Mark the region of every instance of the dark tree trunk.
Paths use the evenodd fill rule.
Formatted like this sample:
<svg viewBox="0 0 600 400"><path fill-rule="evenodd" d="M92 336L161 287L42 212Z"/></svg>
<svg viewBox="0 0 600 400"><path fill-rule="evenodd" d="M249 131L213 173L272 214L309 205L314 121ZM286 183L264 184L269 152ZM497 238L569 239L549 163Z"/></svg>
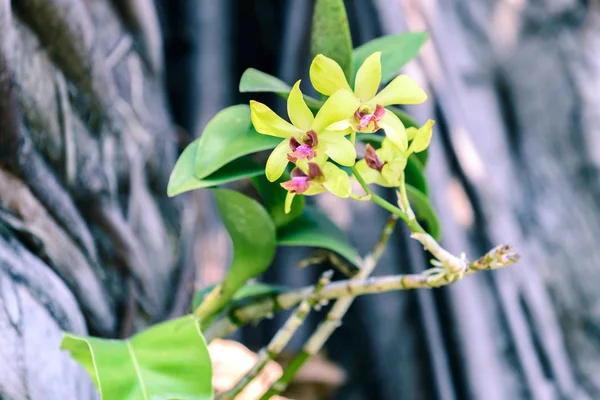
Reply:
<svg viewBox="0 0 600 400"><path fill-rule="evenodd" d="M133 330L164 318L172 305L176 274L181 264L178 201L166 200L165 187L178 150L162 86L162 43L153 2L146 0L118 1L121 9L104 0L1 0L0 5L0 371L0 398L9 400L36 399L88 399L97 398L90 379L59 347L61 330L115 337L130 334Z"/></svg>

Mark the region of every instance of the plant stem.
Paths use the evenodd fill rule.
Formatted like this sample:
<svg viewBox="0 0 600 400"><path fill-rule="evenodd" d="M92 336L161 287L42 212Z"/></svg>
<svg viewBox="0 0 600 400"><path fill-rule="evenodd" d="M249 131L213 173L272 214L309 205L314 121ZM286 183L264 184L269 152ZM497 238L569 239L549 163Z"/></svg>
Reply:
<svg viewBox="0 0 600 400"><path fill-rule="evenodd" d="M199 305L194 312L194 316L198 318L201 321L203 321L217 310L222 290L222 285L220 284L215 286L213 290L207 294Z"/></svg>
<svg viewBox="0 0 600 400"><path fill-rule="evenodd" d="M415 218L396 206L395 206L379 196L372 192L363 178L355 167L351 167L351 170L354 176L368 196L370 195L373 202L383 208L402 219L408 226L410 230L414 233L425 233L425 231Z"/></svg>
<svg viewBox="0 0 600 400"><path fill-rule="evenodd" d="M262 398L266 400L272 396L280 393L285 390L296 374L306 361L319 352L325 343L337 328L340 324L343 317L347 312L354 300L355 296L350 294L337 300L332 307L325 318L308 340L301 351L284 370L282 377L276 382ZM371 252L362 263L360 271L358 275L348 282L359 282L367 277L371 274L382 255L398 220L398 216L392 213L386 223L378 241Z"/></svg>
<svg viewBox="0 0 600 400"><path fill-rule="evenodd" d="M445 279L445 270L435 274L428 273L386 276L359 280L355 279L333 282L322 289L318 297L322 299L336 299L350 295L355 296L389 291L424 288L433 288L445 285L453 282ZM253 303L232 309L227 316L221 318L211 325L204 333L207 341L217 338L227 336L234 332L241 326L252 321L260 320L280 310L291 309L316 290L314 286L309 286L297 290L280 294L271 298L262 298ZM501 245L491 250L479 259L471 263L462 277L453 277L457 280L479 271L499 269L513 264L519 259L519 255L513 252L509 246Z"/></svg>
<svg viewBox="0 0 600 400"><path fill-rule="evenodd" d="M319 293L330 281L333 274L332 269L323 273L311 294L307 296L300 304L296 310L288 319L284 325L280 328L267 346L260 350L257 361L251 369L235 384L233 388L215 397L220 400L232 400L255 378L260 374L269 361L273 360L280 354L299 327L300 327L310 312L312 308L319 300Z"/></svg>

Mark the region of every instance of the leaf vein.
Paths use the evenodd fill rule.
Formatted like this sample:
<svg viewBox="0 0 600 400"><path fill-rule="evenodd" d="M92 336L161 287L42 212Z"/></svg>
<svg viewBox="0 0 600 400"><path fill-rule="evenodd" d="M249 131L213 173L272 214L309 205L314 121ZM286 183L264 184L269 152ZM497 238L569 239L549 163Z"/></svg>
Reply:
<svg viewBox="0 0 600 400"><path fill-rule="evenodd" d="M127 346L127 348L132 359L137 376L140 383L140 385L144 399L149 400L148 393L147 395L145 383L142 378L141 371L131 343L128 339L125 342Z"/></svg>

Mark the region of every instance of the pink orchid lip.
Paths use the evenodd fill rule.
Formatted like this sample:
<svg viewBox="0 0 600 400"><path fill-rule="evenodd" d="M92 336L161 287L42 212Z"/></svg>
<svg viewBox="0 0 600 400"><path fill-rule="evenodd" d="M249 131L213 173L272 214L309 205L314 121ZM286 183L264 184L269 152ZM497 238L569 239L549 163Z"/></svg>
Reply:
<svg viewBox="0 0 600 400"><path fill-rule="evenodd" d="M380 172L381 172L383 167L386 163L382 163L375 151L373 147L369 144L366 145L365 154L365 161L367 165L367 166Z"/></svg>
<svg viewBox="0 0 600 400"><path fill-rule="evenodd" d="M372 113L361 112L359 107L355 112L355 118L359 121L358 128L360 130L367 128L370 123L373 122L375 130L379 129L378 123L384 116L386 111L384 107L378 104L374 112Z"/></svg>
<svg viewBox="0 0 600 400"><path fill-rule="evenodd" d="M302 194L308 189L310 185L310 181L307 175L303 177L294 177L289 181L281 183L281 186L288 191L292 193L298 194Z"/></svg>
<svg viewBox="0 0 600 400"><path fill-rule="evenodd" d="M299 167L295 167L291 173L292 180L281 183L282 187L292 193L301 194L305 192L308 188L310 184L310 179Z"/></svg>
<svg viewBox="0 0 600 400"><path fill-rule="evenodd" d="M297 146L293 146L290 139L290 148L294 151L288 153L287 157L290 162L295 163L300 159L305 159L310 160L315 157L316 153L314 149L308 145L304 144Z"/></svg>
<svg viewBox="0 0 600 400"><path fill-rule="evenodd" d="M322 169L317 164L312 162L308 164L308 175L298 167L294 168L291 173L292 180L281 183L282 187L292 193L299 194L306 192L310 186L310 182L314 179L318 179L323 177Z"/></svg>
<svg viewBox="0 0 600 400"><path fill-rule="evenodd" d="M316 156L316 152L314 148L318 143L318 138L316 132L313 130L309 130L304 134L302 138L302 142L298 141L295 137L290 138L290 148L292 152L288 154L288 160L293 163L296 163L300 159L304 159L311 160Z"/></svg>

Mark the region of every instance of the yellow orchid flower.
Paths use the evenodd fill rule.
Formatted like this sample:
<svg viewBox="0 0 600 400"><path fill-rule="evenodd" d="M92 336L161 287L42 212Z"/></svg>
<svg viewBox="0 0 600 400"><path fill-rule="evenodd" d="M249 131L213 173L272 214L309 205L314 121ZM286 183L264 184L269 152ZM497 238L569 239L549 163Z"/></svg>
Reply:
<svg viewBox="0 0 600 400"><path fill-rule="evenodd" d="M291 180L281 183L281 186L288 191L285 202L285 214L289 213L294 196L298 194L310 196L318 194L325 191L329 191L339 197L344 198L349 197L351 189L349 177L345 172L331 162L325 162L322 168L316 162L301 162L291 171Z"/></svg>
<svg viewBox="0 0 600 400"><path fill-rule="evenodd" d="M407 131L412 142L407 151L401 151L391 142L389 138L385 138L380 149L376 150L368 143L366 147L364 159L357 162L355 167L367 184L374 183L386 187L397 187L401 185L403 177L403 173L406 166L408 157L413 153L425 150L428 146L431 139L432 133L433 120L428 120L424 125L419 128L408 128Z"/></svg>
<svg viewBox="0 0 600 400"><path fill-rule="evenodd" d="M407 151L408 141L406 132L402 123L395 114L385 109L385 106L397 104L418 104L424 102L427 98L426 93L419 87L417 83L406 75L399 75L394 79L383 89L377 93L381 80L381 70L380 51L367 57L357 72L353 91L348 83L340 66L333 60L321 54L316 56L310 66L310 78L313 85L318 92L328 96L341 90L352 92L354 96L354 115L347 120L334 124L331 129L343 130L351 128L356 132L372 133L383 127L388 138L401 150Z"/></svg>
<svg viewBox="0 0 600 400"><path fill-rule="evenodd" d="M376 150L368 143L366 147L364 159L357 162L355 167L366 183L369 184L374 183L381 186L388 187L396 187L400 186L403 174L407 161L407 157L406 152L399 150L388 138L384 138L381 149Z"/></svg>
<svg viewBox="0 0 600 400"><path fill-rule="evenodd" d="M345 133L326 129L330 124L349 118L354 111L354 100L352 94L346 91L341 91L332 95L323 105L315 117L306 104L299 86L300 79L293 87L289 95L287 103L287 110L291 123L284 120L267 106L257 101L250 102L252 124L259 133L278 137L285 139L273 150L266 163L266 178L272 182L278 179L282 174L289 162L296 163L300 160L310 161L314 160L321 164L329 157L338 163L345 166L353 166L356 159L356 152L352 143L345 137Z"/></svg>

